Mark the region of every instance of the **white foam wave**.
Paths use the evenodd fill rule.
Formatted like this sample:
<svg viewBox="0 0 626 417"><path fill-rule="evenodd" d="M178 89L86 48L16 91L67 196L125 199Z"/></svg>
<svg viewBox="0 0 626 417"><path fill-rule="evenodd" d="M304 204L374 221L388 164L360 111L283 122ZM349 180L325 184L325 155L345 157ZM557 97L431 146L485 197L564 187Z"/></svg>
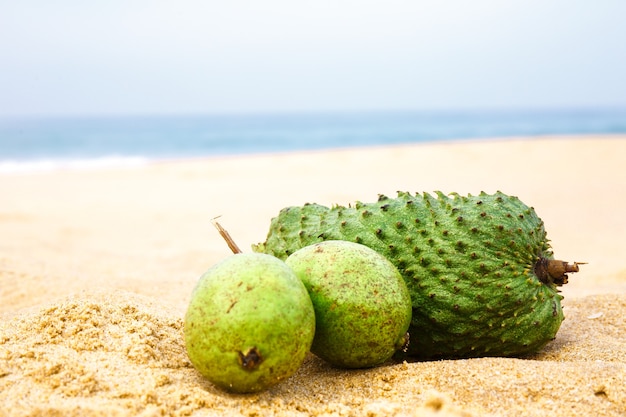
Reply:
<svg viewBox="0 0 626 417"><path fill-rule="evenodd" d="M68 170L89 170L111 168L127 168L143 166L149 162L149 158L138 156L102 156L104 157L82 158L46 158L23 160L8 159L4 160L0 160L0 174L22 174L44 172Z"/></svg>

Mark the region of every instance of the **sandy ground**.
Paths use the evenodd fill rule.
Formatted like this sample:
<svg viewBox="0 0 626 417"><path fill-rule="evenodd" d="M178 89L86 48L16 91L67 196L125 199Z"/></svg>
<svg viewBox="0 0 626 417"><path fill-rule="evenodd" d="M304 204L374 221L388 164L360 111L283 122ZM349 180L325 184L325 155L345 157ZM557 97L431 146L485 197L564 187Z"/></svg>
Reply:
<svg viewBox="0 0 626 417"><path fill-rule="evenodd" d="M626 136L585 137L521 138L230 157L154 163L143 167L1 175L0 185L0 415L22 416L47 415L242 415L246 416L285 415L432 415L617 416L626 414L626 230ZM231 254L210 222L216 215L244 251L265 238L270 221L282 207L312 202L328 205L375 200L380 193L392 196L398 190L470 193L504 191L534 207L546 226L557 259L587 262L562 290L566 318L556 338L544 350L528 358L491 358L392 364L368 370L337 370L311 355L295 376L264 393L233 396L217 389L198 375L187 359L182 336L182 318L197 278L210 266Z"/></svg>

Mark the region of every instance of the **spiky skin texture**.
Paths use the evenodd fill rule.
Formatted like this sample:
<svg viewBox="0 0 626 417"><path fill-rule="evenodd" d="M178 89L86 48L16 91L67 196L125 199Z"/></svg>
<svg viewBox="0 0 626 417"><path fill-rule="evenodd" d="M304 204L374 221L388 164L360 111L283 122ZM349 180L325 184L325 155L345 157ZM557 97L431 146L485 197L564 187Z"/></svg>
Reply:
<svg viewBox="0 0 626 417"><path fill-rule="evenodd" d="M330 208L315 204L285 208L272 220L266 242L252 247L255 251L268 253L283 259L300 248L323 240L347 240L366 245L390 259L402 274L411 294L413 308L408 355L423 359L493 356L519 356L537 351L554 338L564 317L555 283L535 273L535 265L542 259L553 259L543 223L534 210L516 198L502 193L461 196L457 194L414 194L399 192L396 199L381 195L376 203L357 203L352 207L337 206Z"/></svg>

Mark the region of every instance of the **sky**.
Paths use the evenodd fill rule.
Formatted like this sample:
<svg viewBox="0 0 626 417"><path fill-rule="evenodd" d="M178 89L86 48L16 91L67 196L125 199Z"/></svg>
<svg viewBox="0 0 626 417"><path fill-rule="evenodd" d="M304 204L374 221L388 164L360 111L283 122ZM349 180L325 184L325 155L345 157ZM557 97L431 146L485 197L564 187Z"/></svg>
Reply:
<svg viewBox="0 0 626 417"><path fill-rule="evenodd" d="M379 0L307 0L223 1L201 0L111 0L96 2L73 0L0 0L0 117L31 116L179 114L387 110L512 109L626 107L626 0Z"/></svg>

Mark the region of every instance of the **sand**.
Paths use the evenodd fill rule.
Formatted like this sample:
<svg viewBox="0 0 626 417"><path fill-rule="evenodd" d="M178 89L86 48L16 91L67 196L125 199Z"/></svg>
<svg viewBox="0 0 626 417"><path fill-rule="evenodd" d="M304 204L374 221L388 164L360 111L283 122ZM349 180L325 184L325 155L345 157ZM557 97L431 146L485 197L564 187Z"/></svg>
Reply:
<svg viewBox="0 0 626 417"><path fill-rule="evenodd" d="M626 228L626 136L524 138L408 145L161 162L139 167L1 175L0 180L0 416L77 416L228 415L259 416L324 415L384 416L399 415L438 416L565 416L580 415L617 416L626 414L626 251L623 238ZM526 358L486 358L390 364L369 370L336 370L311 354L295 376L263 393L248 395L227 394L200 377L186 359L181 321L194 286L202 272L231 253L210 223L217 216L243 250L264 239L271 218L284 206L315 202L328 205L374 200L379 193L394 195L397 190L472 193L502 191L519 197L543 218L557 258L588 263L562 289L565 320L555 339L540 352Z"/></svg>

